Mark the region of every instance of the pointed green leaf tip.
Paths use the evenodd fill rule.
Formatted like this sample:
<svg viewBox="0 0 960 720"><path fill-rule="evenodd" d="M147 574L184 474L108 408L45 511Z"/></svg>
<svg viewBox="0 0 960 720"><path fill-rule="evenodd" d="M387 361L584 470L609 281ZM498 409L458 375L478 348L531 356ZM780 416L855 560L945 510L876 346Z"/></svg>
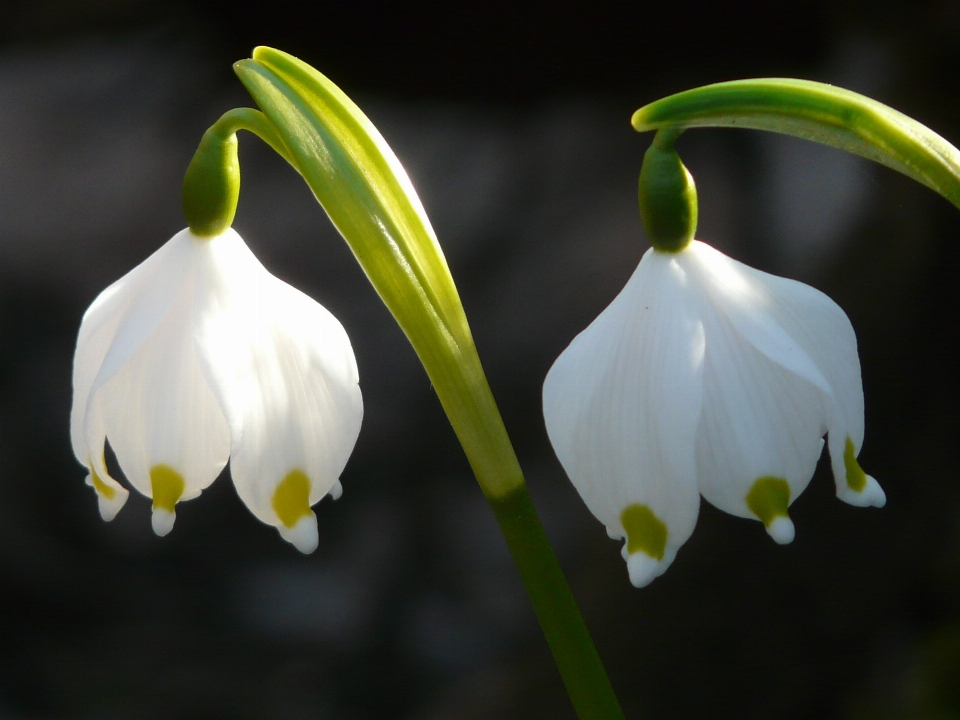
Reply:
<svg viewBox="0 0 960 720"><path fill-rule="evenodd" d="M854 92L826 84L795 79L765 78L718 83L675 94L646 105L635 112L632 118L632 127L641 132L668 127L733 127L766 130L811 140L857 154L890 167L929 187L960 208L960 151L926 126L883 104Z"/></svg>

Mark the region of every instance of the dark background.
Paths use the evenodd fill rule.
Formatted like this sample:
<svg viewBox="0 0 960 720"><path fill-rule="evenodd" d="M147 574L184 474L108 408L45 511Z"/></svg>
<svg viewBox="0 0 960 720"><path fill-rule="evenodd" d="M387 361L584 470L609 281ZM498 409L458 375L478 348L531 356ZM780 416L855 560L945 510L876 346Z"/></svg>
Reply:
<svg viewBox="0 0 960 720"><path fill-rule="evenodd" d="M324 303L346 325L357 354L366 408L361 440L343 476L344 497L318 506L321 548L305 558L248 514L226 476L179 510L175 532L160 540L150 530L149 501L134 492L115 522L104 524L69 447L70 366L79 318L98 292L183 227L178 204L182 174L204 129L228 108L251 103L230 68L260 43L292 52L330 76L369 114L410 172L450 261L492 385L547 528L629 718L960 718L960 507L957 330L960 211L903 176L833 150L759 133L709 130L687 133L678 146L699 184L702 238L743 261L817 285L845 307L859 335L867 408L862 463L887 489L885 510L856 509L836 501L825 463L792 509L798 539L778 548L757 525L703 505L697 529L668 572L643 591L631 588L618 548L581 504L547 444L539 407L541 381L556 354L616 295L646 247L636 210L635 184L647 138L629 129L630 112L661 95L714 81L776 74L833 82L870 95L916 117L955 143L960 139L960 10L955 2L415 3L359 2L0 2L0 718L573 718L573 714L499 533L417 359L303 183L253 136L240 139L244 181L236 227L270 270Z"/></svg>

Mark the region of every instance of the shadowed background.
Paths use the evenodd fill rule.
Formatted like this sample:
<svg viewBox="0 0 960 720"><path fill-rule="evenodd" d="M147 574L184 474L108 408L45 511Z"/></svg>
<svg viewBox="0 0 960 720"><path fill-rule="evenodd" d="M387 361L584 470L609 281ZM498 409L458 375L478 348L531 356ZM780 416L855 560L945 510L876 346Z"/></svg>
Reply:
<svg viewBox="0 0 960 720"><path fill-rule="evenodd" d="M96 294L182 228L179 182L203 131L232 106L253 105L230 68L260 43L291 51L335 80L370 115L408 170L447 254L493 388L547 529L629 718L956 718L960 712L960 513L957 332L960 211L906 178L848 155L793 139L729 130L691 131L677 144L700 189L700 238L757 267L808 282L830 294L850 315L861 346L867 429L861 461L888 492L885 510L855 509L836 501L825 462L792 509L798 537L790 547L775 547L758 523L732 518L703 503L697 530L666 574L642 591L630 587L619 549L582 505L548 446L540 410L541 381L555 356L616 295L646 248L636 208L636 179L649 138L629 129L630 112L663 95L714 81L776 74L832 82L873 96L919 119L956 144L960 139L960 12L953 2L476 3L102 2L0 3L0 718L278 718L573 718L571 709L496 525L413 352L300 178L256 138L241 134L242 193L235 226L270 270L327 306L344 323L356 350L367 412L357 448L342 477L344 497L319 504L320 549L305 558L246 511L226 473L198 499L180 505L174 533L160 540L150 531L149 501L135 492L114 522L105 525L69 447L70 367L79 319Z"/></svg>

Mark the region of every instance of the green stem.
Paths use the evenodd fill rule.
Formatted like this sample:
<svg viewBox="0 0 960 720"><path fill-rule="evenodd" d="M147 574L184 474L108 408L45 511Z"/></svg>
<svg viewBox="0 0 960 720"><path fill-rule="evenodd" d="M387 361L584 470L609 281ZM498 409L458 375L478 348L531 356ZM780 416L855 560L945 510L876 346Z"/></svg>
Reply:
<svg viewBox="0 0 960 720"><path fill-rule="evenodd" d="M525 487L520 487L505 498L489 501L500 525L568 692L579 718L622 719L624 715L555 555L551 547Z"/></svg>
<svg viewBox="0 0 960 720"><path fill-rule="evenodd" d="M246 130L256 135L295 168L297 168L296 162L290 154L282 138L276 129L263 113L253 108L235 108L223 114L213 126L224 134L234 134L239 130Z"/></svg>
<svg viewBox="0 0 960 720"><path fill-rule="evenodd" d="M296 168L297 167L280 135L263 113L251 108L238 108L227 112L205 132L184 176L182 195L183 211L190 229L197 237L215 237L228 229L234 220L240 191L240 172L236 132L242 129L256 134Z"/></svg>

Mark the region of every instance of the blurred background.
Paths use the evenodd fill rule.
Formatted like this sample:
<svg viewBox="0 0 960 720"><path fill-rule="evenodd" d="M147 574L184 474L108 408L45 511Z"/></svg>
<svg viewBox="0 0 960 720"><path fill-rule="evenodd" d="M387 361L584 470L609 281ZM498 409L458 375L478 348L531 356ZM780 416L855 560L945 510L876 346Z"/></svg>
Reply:
<svg viewBox="0 0 960 720"><path fill-rule="evenodd" d="M326 305L346 325L357 354L367 414L358 445L343 476L343 499L319 504L320 549L304 558L244 508L226 475L179 510L175 532L161 540L150 531L150 502L135 492L114 522L103 523L68 441L71 360L80 317L97 293L182 228L179 183L203 131L232 106L252 105L230 67L260 43L291 51L329 76L357 101L385 136L411 175L447 254L492 385L552 541L629 718L960 718L960 379L957 350L960 299L960 212L930 191L881 166L797 140L734 130L690 131L677 146L699 184L700 237L744 262L814 284L845 308L859 334L868 426L861 462L887 489L885 510L856 509L837 501L825 463L792 508L798 539L786 548L772 544L760 525L702 506L697 530L666 574L642 591L630 586L619 550L581 503L548 446L540 410L541 381L555 356L617 294L646 248L634 199L636 180L649 137L630 130L630 112L660 96L706 83L751 76L790 76L830 82L869 94L960 142L960 6L951 0L667 3L505 2L147 2L42 0L0 3L0 718L518 719L575 717L498 530L417 359L303 182L255 137L241 135L243 188L235 226L270 270Z"/></svg>

